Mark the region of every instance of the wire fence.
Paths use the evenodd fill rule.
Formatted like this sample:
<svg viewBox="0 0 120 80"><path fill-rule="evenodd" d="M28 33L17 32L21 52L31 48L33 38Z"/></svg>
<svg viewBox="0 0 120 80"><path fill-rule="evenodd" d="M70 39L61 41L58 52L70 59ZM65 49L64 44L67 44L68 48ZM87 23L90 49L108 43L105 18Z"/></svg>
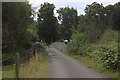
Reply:
<svg viewBox="0 0 120 80"><path fill-rule="evenodd" d="M38 48L35 46L30 49L27 49L26 54L27 55L21 56L20 53L15 53L14 58L14 60L13 57L14 56L7 56L8 58L1 59L3 60L1 62L3 63L5 60L6 62L10 60L13 59L13 61L11 64L13 64L15 67L15 76L16 80L19 78L19 71L20 65L26 63L24 64L29 64L30 62L30 58L34 57L34 59L37 59L37 55L39 52L38 51L40 50L36 50L40 48ZM22 65L22 67L23 67L23 66Z"/></svg>

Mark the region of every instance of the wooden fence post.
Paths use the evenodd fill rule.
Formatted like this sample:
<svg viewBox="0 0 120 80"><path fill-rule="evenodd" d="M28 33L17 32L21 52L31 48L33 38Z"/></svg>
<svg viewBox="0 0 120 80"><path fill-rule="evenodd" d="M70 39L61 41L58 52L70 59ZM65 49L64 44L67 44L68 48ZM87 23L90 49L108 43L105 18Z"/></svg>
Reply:
<svg viewBox="0 0 120 80"><path fill-rule="evenodd" d="M30 57L30 49L28 49L27 58L27 63L29 63Z"/></svg>
<svg viewBox="0 0 120 80"><path fill-rule="evenodd" d="M16 53L16 60L15 71L16 79L20 78L19 77L19 53Z"/></svg>
<svg viewBox="0 0 120 80"><path fill-rule="evenodd" d="M35 58L35 45L33 48L33 55Z"/></svg>

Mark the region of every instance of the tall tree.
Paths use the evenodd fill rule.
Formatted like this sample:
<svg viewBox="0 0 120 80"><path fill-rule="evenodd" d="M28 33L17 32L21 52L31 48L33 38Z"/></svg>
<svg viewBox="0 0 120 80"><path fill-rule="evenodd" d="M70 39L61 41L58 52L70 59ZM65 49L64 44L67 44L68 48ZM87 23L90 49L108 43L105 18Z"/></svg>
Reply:
<svg viewBox="0 0 120 80"><path fill-rule="evenodd" d="M72 35L72 28L73 28L77 29L78 23L78 21L77 10L73 8L65 7L66 8L61 8L58 10L57 11L58 15L59 13L58 17L60 24L59 29L61 30L59 30L61 34L60 35L62 39L70 39Z"/></svg>
<svg viewBox="0 0 120 80"><path fill-rule="evenodd" d="M100 4L96 2L94 2L90 5L87 5L84 11L85 11L85 15L88 19L89 25L92 21L92 24L94 21L97 25L98 22L98 24L103 21L104 23L105 13L105 9L103 5L104 4Z"/></svg>
<svg viewBox="0 0 120 80"><path fill-rule="evenodd" d="M105 15L106 17L105 13L105 9L103 5L104 4L100 4L96 2L94 2L90 5L87 5L84 11L85 11L85 17L87 18L88 26L87 24L88 30L87 28L88 32L87 30L88 38L91 42L96 42L97 40L97 38L98 40L100 36L101 38L102 34L106 28L105 21Z"/></svg>
<svg viewBox="0 0 120 80"><path fill-rule="evenodd" d="M109 29L110 28L117 30L119 29L120 31L119 25L120 27L120 22L119 24L120 18L120 13L119 15L120 11L120 2L117 3L113 5L109 5L105 7L106 17L106 23Z"/></svg>
<svg viewBox="0 0 120 80"><path fill-rule="evenodd" d="M4 65L14 63L15 59L15 53L18 52L20 53L21 58L26 58L26 49L31 47L32 43L32 38L31 40L32 36L29 31L28 33L28 29L27 31L29 25L33 23L33 18L30 16L34 15L31 13L33 13L33 9L31 9L31 5L27 2L14 2L8 3L10 2L6 2L4 3L3 1L2 6L2 55L3 63Z"/></svg>
<svg viewBox="0 0 120 80"><path fill-rule="evenodd" d="M39 28L38 32L39 38L43 40L48 43L52 42L50 41L55 41L57 37L57 20L55 16L54 17L54 13L55 5L54 4L46 3L42 4L41 5L41 6L39 10L38 17L38 30Z"/></svg>
<svg viewBox="0 0 120 80"><path fill-rule="evenodd" d="M78 26L78 31L81 32L86 32L87 30L88 22L88 18L84 15L79 15L78 18L79 23Z"/></svg>
<svg viewBox="0 0 120 80"><path fill-rule="evenodd" d="M33 22L32 16L31 18L32 13L33 9L32 11L31 6L28 2L20 2L22 3L14 2L10 3L8 2L4 2L6 3L2 3L2 25L3 23L2 27L3 35L2 42L3 40L2 46L3 44L2 50L3 48L3 54L4 52L7 53L9 52L10 54L13 50L15 52L16 50L16 52L22 48L25 48L26 44L30 41L30 37L28 35L29 33L27 31L27 26Z"/></svg>

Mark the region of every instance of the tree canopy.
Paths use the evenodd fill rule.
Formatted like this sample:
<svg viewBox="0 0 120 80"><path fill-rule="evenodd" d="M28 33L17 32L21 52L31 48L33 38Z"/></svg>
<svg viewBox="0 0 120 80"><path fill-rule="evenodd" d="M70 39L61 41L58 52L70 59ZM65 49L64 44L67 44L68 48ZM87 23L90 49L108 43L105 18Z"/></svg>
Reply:
<svg viewBox="0 0 120 80"><path fill-rule="evenodd" d="M77 29L78 25L78 21L77 10L73 8L65 7L66 8L61 8L58 10L57 10L59 22L61 23L59 27L59 31L62 32L59 36L61 36L61 38L66 39L70 40L69 39L71 38L72 34L72 29L74 29L72 28Z"/></svg>
<svg viewBox="0 0 120 80"><path fill-rule="evenodd" d="M16 52L20 50L18 49L25 48L27 45L26 44L30 43L31 39L29 35L29 32L27 30L27 26L31 24L33 22L33 18L31 17L33 10L32 11L31 6L31 5L27 3L29 2L20 2L22 3L15 2L11 3L7 2L3 3L2 4L2 25L3 23L2 27L3 35L2 42L3 40L2 44L3 48L2 47L3 51L3 54L5 51L5 53L14 51Z"/></svg>
<svg viewBox="0 0 120 80"><path fill-rule="evenodd" d="M57 23L58 25L56 17L54 15L54 8L55 8L54 4L46 3L42 4L41 5L41 6L39 10L38 17L38 35L40 39L46 41L44 42L50 43L51 41L55 41L57 37Z"/></svg>

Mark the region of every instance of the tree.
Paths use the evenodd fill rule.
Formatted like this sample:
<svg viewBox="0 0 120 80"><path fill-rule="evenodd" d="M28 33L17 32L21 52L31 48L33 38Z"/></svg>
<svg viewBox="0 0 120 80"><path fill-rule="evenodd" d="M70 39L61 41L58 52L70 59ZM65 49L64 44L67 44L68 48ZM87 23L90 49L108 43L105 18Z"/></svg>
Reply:
<svg viewBox="0 0 120 80"><path fill-rule="evenodd" d="M57 37L57 20L55 16L54 15L54 11L55 7L54 4L46 3L42 4L41 3L41 8L39 9L38 18L38 34L39 38L43 40L48 43L52 42L50 41L55 41Z"/></svg>
<svg viewBox="0 0 120 80"><path fill-rule="evenodd" d="M59 27L60 31L59 29L60 32L59 32L62 39L68 39L69 40L71 38L72 34L72 28L73 28L77 29L78 25L78 21L77 10L73 8L65 7L66 8L61 8L58 10L57 11L58 15L59 13L58 18L60 23L61 23Z"/></svg>
<svg viewBox="0 0 120 80"><path fill-rule="evenodd" d="M37 30L38 24L38 23L39 22L35 21L30 25L29 25L27 30L31 35L31 40L34 42L38 40L39 40L39 38L37 34L38 28Z"/></svg>
<svg viewBox="0 0 120 80"><path fill-rule="evenodd" d="M31 17L33 14L33 9L31 9L31 5L27 2L14 2L10 3L8 2L4 2L6 3L2 3L2 36L3 34L2 39L2 54L3 58L2 59L6 61L3 61L3 64L7 64L14 63L15 56L14 56L16 52L19 52L23 59L23 54L25 59L25 57L26 57L24 53L26 52L26 49L31 47L32 43L32 41L31 36L32 36L28 30L27 31L29 24L30 26L33 22L33 18Z"/></svg>
<svg viewBox="0 0 120 80"><path fill-rule="evenodd" d="M3 54L4 52L7 53L9 52L10 54L12 51L17 52L22 48L25 48L26 45L25 44L29 43L30 39L31 38L27 35L29 34L27 31L27 26L33 22L32 16L31 18L32 12L33 10L31 9L31 5L28 4L28 2L19 3L15 2L11 3L4 2L6 3L2 3L2 24L3 24L2 28L3 32L3 36L2 41L3 41L2 46L3 46L2 50L3 48Z"/></svg>
<svg viewBox="0 0 120 80"><path fill-rule="evenodd" d="M87 32L88 22L88 18L84 15L79 15L78 18L79 23L78 26L78 31L81 32Z"/></svg>
<svg viewBox="0 0 120 80"><path fill-rule="evenodd" d="M94 2L90 5L87 5L84 11L85 11L85 16L87 20L88 24L87 26L88 30L87 28L88 31L87 32L88 38L90 42L96 42L99 38L100 36L101 38L102 34L107 27L106 26L105 20L106 14L105 13L105 9L103 5L104 4L100 4L96 2Z"/></svg>
<svg viewBox="0 0 120 80"><path fill-rule="evenodd" d="M89 22L93 21L97 21L98 22L103 20L105 15L104 14L104 9L105 11L103 4L100 4L96 2L94 2L90 5L87 5L84 11L85 11L85 15L89 18L88 20Z"/></svg>
<svg viewBox="0 0 120 80"><path fill-rule="evenodd" d="M115 29L116 30L120 30L119 25L120 27L120 22L119 24L120 18L120 13L119 15L120 11L119 6L120 6L120 2L117 3L113 5L109 5L105 7L106 15L106 21L108 28Z"/></svg>

